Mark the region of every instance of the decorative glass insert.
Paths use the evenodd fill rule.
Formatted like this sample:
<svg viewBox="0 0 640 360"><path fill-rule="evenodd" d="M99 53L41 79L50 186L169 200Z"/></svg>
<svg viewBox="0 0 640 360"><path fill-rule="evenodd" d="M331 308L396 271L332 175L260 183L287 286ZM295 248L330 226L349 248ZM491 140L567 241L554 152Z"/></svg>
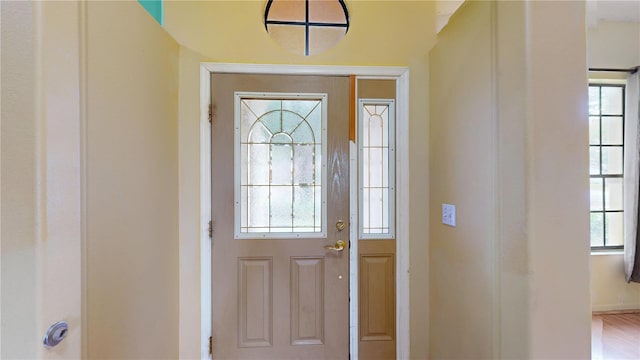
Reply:
<svg viewBox="0 0 640 360"><path fill-rule="evenodd" d="M308 56L318 54L334 46L345 36L349 28L349 17L346 5L343 0L268 0L265 11L264 18L265 28L275 42L284 48L296 54Z"/></svg>
<svg viewBox="0 0 640 360"><path fill-rule="evenodd" d="M326 233L325 155L326 151L326 94L258 94L237 92L235 96L236 176L235 209L235 238L269 238L320 237Z"/></svg>
<svg viewBox="0 0 640 360"><path fill-rule="evenodd" d="M623 182L624 124L624 85L612 84L589 84L589 112L590 180L591 248L595 250L614 249L622 249L624 237L623 232Z"/></svg>
<svg viewBox="0 0 640 360"><path fill-rule="evenodd" d="M394 116L395 112L393 100L376 100L360 99L359 104L359 123L358 134L359 154L360 222L360 238L394 238L395 212L395 153Z"/></svg>

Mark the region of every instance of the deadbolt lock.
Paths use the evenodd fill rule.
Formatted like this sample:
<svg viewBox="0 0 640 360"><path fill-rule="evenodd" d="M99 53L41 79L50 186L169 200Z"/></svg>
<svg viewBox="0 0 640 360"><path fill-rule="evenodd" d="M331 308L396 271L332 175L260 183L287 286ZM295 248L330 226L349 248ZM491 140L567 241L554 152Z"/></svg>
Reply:
<svg viewBox="0 0 640 360"><path fill-rule="evenodd" d="M336 228L339 232L340 231L344 230L345 226L346 226L344 222L345 221L339 220L338 220L336 224Z"/></svg>

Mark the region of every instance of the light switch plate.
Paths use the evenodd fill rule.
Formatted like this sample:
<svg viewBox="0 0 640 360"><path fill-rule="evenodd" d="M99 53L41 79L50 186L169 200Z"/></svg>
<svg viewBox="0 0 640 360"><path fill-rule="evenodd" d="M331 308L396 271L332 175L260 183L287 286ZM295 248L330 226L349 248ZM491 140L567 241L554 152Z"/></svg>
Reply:
<svg viewBox="0 0 640 360"><path fill-rule="evenodd" d="M442 204L442 223L449 226L456 227L456 209L455 205L447 204Z"/></svg>

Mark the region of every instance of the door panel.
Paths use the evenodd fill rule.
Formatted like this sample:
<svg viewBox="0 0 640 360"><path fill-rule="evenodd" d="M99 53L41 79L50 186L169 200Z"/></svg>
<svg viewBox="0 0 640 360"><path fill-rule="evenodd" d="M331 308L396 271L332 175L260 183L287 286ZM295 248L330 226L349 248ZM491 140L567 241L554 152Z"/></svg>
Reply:
<svg viewBox="0 0 640 360"><path fill-rule="evenodd" d="M342 251L326 250L325 246L334 245L339 238L348 242L349 229L338 231L334 223L349 218L348 134L349 122L349 77L256 75L236 74L212 74L212 103L214 114L212 129L212 219L213 225L212 278L213 358L258 358L262 359L313 358L348 359L349 329L349 301L348 297L349 267L348 248ZM234 239L234 207L237 200L234 196L234 109L234 96L235 92L266 93L327 93L327 149L324 170L327 174L325 183L327 196L326 237L256 239Z"/></svg>

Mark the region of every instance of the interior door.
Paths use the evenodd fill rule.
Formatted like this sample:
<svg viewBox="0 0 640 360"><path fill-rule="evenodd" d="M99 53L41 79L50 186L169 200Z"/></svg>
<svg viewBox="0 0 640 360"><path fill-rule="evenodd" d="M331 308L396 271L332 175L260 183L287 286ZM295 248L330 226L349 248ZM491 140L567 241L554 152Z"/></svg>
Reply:
<svg viewBox="0 0 640 360"><path fill-rule="evenodd" d="M349 357L349 253L348 249L349 189L349 77L334 76L212 74L212 221L213 225L212 280L213 358L260 359L308 358L345 359Z"/></svg>

